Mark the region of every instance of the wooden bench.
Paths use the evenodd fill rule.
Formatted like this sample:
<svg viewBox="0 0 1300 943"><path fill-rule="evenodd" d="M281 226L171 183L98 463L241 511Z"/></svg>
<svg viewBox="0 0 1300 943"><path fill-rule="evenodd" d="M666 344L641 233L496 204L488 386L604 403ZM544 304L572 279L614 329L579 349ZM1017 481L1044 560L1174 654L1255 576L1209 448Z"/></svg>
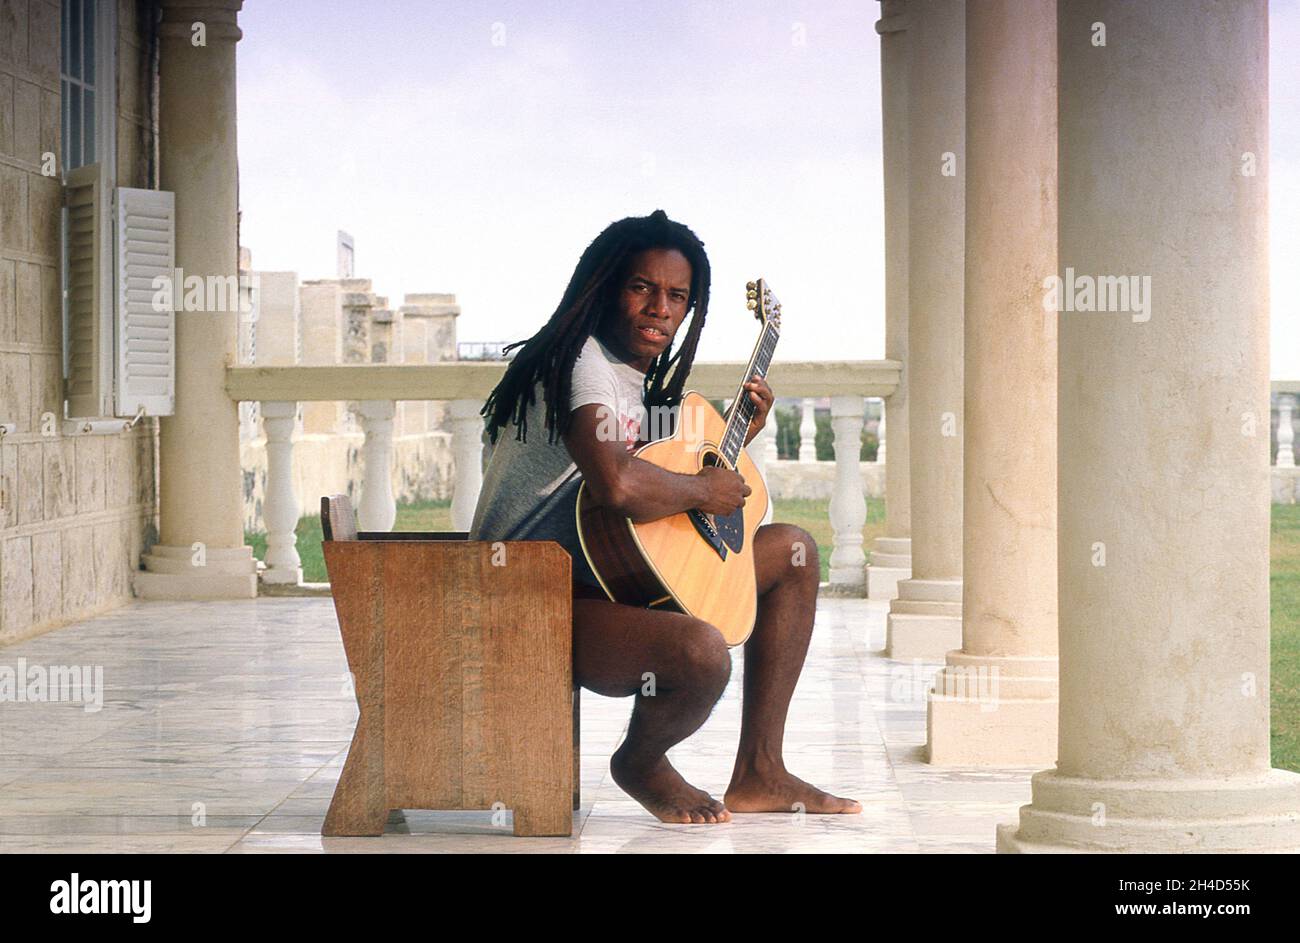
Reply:
<svg viewBox="0 0 1300 943"><path fill-rule="evenodd" d="M341 634L360 712L351 747L322 828L326 836L380 835L392 809L512 810L515 836L571 835L573 810L579 808L579 698L572 679L571 558L559 544L549 541L470 542L464 532L358 532L349 498L336 495L321 498L323 551Z"/></svg>

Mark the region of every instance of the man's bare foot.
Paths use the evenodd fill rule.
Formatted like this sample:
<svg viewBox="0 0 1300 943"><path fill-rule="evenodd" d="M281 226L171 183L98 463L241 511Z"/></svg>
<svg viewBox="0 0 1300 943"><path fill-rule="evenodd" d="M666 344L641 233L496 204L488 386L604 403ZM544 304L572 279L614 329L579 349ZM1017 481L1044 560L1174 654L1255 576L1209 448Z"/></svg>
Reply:
<svg viewBox="0 0 1300 943"><path fill-rule="evenodd" d="M801 811L814 814L846 814L861 813L862 807L857 801L834 796L800 779L782 768L765 774L754 772L735 775L724 796L726 807L733 812L742 813Z"/></svg>
<svg viewBox="0 0 1300 943"><path fill-rule="evenodd" d="M659 820L668 823L691 824L715 824L728 821L731 815L726 807L707 793L688 784L663 755L648 764L641 763L620 749L611 756L610 768L613 779L628 794Z"/></svg>

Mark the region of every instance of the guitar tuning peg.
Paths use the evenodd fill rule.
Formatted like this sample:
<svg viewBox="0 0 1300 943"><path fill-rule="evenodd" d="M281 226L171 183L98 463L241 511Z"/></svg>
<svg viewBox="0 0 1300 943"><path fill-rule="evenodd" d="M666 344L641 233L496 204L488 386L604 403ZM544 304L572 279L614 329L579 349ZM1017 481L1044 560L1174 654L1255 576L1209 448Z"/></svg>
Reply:
<svg viewBox="0 0 1300 943"><path fill-rule="evenodd" d="M756 300L751 299L747 301L746 307L752 311L757 311L758 304Z"/></svg>
<svg viewBox="0 0 1300 943"><path fill-rule="evenodd" d="M756 290L757 286L754 281L750 281L746 283L746 287L747 291L752 292Z"/></svg>

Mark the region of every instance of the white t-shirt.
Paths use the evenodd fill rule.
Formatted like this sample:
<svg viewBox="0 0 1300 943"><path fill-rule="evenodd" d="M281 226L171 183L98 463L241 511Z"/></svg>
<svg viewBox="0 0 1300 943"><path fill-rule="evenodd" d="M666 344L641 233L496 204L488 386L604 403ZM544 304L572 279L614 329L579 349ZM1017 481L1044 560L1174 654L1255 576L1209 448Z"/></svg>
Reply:
<svg viewBox="0 0 1300 943"><path fill-rule="evenodd" d="M562 439L549 442L541 383L534 386L534 401L527 409L527 442L517 440L519 428L511 423L501 428L486 471L470 531L470 540L556 540L573 556L573 581L595 586L599 585L582 552L576 529L576 496L583 477ZM604 404L617 416L617 437L633 450L646 423L643 372L620 360L593 335L588 338L573 365L568 411L590 404Z"/></svg>

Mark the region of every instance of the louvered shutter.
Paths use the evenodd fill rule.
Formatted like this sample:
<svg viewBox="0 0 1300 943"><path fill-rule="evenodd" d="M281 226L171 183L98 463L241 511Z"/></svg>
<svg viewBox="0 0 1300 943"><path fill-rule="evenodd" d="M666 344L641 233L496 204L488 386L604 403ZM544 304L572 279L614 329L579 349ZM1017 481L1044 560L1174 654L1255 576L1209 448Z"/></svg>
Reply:
<svg viewBox="0 0 1300 943"><path fill-rule="evenodd" d="M158 278L173 279L175 231L174 193L163 191L128 188L116 189L116 214L115 311L117 368L116 381L116 416L133 417L142 407L146 416L172 415L174 411L175 373L175 331L174 292L180 292L184 286L172 285L172 292L160 293Z"/></svg>
<svg viewBox="0 0 1300 943"><path fill-rule="evenodd" d="M101 279L104 250L102 200L99 164L92 164L67 172L64 195L67 214L66 247L67 267L68 353L69 361L65 392L70 417L98 417L107 415L111 400L112 352L102 304Z"/></svg>

